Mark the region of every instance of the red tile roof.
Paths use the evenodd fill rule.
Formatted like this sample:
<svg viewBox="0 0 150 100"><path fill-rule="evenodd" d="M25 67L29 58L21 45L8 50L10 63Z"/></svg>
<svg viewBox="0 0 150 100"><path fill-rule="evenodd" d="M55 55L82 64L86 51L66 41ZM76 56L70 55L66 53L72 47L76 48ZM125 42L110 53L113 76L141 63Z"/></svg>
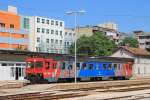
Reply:
<svg viewBox="0 0 150 100"><path fill-rule="evenodd" d="M141 48L137 48L127 47L122 47L120 48L124 49L129 52L133 54L133 55L140 56L149 56L150 58L150 52L149 52L146 50Z"/></svg>

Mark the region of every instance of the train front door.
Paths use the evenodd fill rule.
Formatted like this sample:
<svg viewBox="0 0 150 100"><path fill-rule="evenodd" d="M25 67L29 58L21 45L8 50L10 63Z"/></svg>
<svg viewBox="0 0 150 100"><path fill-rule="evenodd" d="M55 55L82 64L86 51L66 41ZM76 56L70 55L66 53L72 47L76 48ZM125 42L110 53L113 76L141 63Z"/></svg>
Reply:
<svg viewBox="0 0 150 100"><path fill-rule="evenodd" d="M19 69L20 68L16 67L15 74L15 80L18 80L19 76Z"/></svg>

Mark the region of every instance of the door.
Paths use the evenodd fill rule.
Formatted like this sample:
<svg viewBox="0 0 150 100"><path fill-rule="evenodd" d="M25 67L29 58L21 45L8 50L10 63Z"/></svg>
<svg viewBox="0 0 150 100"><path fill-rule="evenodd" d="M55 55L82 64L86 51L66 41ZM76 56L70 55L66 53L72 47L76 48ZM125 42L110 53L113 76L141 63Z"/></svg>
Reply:
<svg viewBox="0 0 150 100"><path fill-rule="evenodd" d="M19 69L20 68L16 67L15 78L15 80L18 80L19 76Z"/></svg>

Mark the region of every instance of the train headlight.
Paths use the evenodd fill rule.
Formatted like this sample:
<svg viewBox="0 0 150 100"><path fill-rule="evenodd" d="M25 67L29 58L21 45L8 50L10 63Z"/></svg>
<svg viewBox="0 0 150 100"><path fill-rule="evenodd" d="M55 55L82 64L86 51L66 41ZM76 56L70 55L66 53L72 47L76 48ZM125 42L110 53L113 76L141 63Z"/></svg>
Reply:
<svg viewBox="0 0 150 100"><path fill-rule="evenodd" d="M46 71L44 74L45 75L47 75Z"/></svg>

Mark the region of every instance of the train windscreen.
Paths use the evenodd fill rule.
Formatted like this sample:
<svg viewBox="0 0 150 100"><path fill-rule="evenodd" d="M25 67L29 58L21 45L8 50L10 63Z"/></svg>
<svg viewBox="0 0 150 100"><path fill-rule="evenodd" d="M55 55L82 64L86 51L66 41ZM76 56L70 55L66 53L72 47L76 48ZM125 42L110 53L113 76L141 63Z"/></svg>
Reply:
<svg viewBox="0 0 150 100"><path fill-rule="evenodd" d="M27 62L27 67L30 68L42 68L43 66L43 62L39 62L41 61L37 62Z"/></svg>

